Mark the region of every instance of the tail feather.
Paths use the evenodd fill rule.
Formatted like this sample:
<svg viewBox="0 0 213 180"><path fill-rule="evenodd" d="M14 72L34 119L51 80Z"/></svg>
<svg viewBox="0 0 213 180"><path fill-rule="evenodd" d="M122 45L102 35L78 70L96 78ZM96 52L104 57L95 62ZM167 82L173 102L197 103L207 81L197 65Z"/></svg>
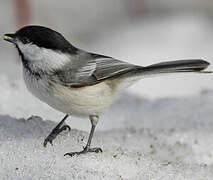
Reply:
<svg viewBox="0 0 213 180"><path fill-rule="evenodd" d="M175 61L165 62L159 63L144 67L136 67L138 68L134 70L124 74L120 77L123 77L119 84L119 88L122 89L126 88L130 86L140 79L157 75L164 74L176 73L185 72L194 72L205 73L209 71L202 71L205 69L209 66L209 63L207 61L201 60L177 60L179 61Z"/></svg>
<svg viewBox="0 0 213 180"><path fill-rule="evenodd" d="M187 72L206 72L202 70L206 69L210 64L210 63L206 61L197 59L192 59L194 60L181 60L165 62L155 64L141 68L140 74L141 73L145 75L150 75L166 73L170 73Z"/></svg>

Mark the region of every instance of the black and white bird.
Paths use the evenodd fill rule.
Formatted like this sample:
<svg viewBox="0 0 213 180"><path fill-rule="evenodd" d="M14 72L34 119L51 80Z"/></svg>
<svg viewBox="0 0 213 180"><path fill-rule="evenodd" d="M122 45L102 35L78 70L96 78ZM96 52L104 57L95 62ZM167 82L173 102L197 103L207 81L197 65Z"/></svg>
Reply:
<svg viewBox="0 0 213 180"><path fill-rule="evenodd" d="M40 26L27 26L22 28L13 34L4 34L4 40L14 43L21 57L23 65L23 74L26 85L29 91L39 99L57 110L67 114L62 120L52 131L47 137L44 142L45 147L48 142L52 144L53 139L62 131L71 128L63 123L68 116L89 117L92 126L86 147L81 152L73 152L64 154L69 156L77 155L89 152L102 152L102 148L91 148L91 141L100 115L112 104L119 93L134 83L143 78L153 75L184 72L201 72L208 67L209 63L206 61L198 59L188 60L182 60L158 63L145 67L128 63L111 57L88 52L75 47L70 43L59 33L49 28Z"/></svg>

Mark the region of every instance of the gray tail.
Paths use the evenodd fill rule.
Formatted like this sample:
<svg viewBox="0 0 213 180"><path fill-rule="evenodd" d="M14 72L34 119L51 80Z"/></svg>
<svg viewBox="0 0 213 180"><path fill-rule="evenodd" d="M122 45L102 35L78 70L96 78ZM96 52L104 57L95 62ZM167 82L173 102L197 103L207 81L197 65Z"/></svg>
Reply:
<svg viewBox="0 0 213 180"><path fill-rule="evenodd" d="M141 75L151 75L168 73L172 73L187 72L208 72L206 71L202 71L205 69L210 65L210 63L206 61L198 59L195 59L191 60L181 60L165 62L154 64L149 66L143 67L139 70Z"/></svg>

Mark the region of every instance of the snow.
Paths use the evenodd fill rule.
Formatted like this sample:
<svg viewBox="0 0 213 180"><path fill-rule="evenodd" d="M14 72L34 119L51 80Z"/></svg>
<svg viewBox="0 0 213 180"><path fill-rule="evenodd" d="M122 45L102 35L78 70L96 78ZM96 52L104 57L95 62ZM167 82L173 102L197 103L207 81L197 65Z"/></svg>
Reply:
<svg viewBox="0 0 213 180"><path fill-rule="evenodd" d="M1 164L0 173L2 179L95 179L201 179L205 177L210 179L213 174L212 165L212 148L211 141L213 133L204 128L196 129L191 128L178 130L173 129L167 130L162 130L140 129L136 130L132 128L123 130L119 129L100 132L97 132L93 144L102 146L104 152L101 154L89 154L71 158L62 156L66 152L80 150L85 143L84 141L89 136L85 132L74 129L69 133L65 133L56 139L53 146L49 145L47 148L43 148L42 143L47 132L56 124L50 121L44 121L38 117L34 117L27 120L21 119L17 119L7 116L1 116L0 120Z"/></svg>
<svg viewBox="0 0 213 180"><path fill-rule="evenodd" d="M58 115L58 119L54 118L57 112L40 102L27 92L21 79L12 82L8 77L0 76L1 83L0 90L1 92L0 97L1 101L0 108L0 169L1 179L113 179L203 179L210 179L213 175L213 131L212 110L213 92L206 90L195 96L170 98L159 98L154 100L149 98L144 98L129 94L123 94L110 109L110 110L103 115L97 127L93 142L93 146L99 146L103 149L103 153L99 154L90 153L85 155L71 157L63 157L64 153L68 152L81 150L87 141L90 124L88 119L82 120L71 118L66 122L73 128L70 132L64 132L55 139L52 147L49 143L45 149L43 146L44 139L49 133L63 115ZM46 117L50 120L45 120L38 116L25 117L32 112ZM49 112L52 115L48 117Z"/></svg>

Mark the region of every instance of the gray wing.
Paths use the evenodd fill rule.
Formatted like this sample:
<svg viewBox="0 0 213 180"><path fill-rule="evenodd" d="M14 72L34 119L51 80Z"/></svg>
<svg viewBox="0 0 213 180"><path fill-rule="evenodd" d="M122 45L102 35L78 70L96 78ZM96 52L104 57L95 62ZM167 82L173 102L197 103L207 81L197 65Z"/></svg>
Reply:
<svg viewBox="0 0 213 180"><path fill-rule="evenodd" d="M93 74L97 80L101 80L112 77L123 74L136 69L141 66L138 66L122 61L109 57L103 56L99 56L95 58L96 64L96 69L93 73Z"/></svg>
<svg viewBox="0 0 213 180"><path fill-rule="evenodd" d="M140 66L138 66L109 57L95 54L85 53L80 53L82 54L78 55L74 58L72 57L71 61L68 63L62 68L54 72L54 79L59 83L66 86L73 87L85 87L83 86L93 85L103 81L105 79L109 78L129 72L129 71L137 69Z"/></svg>

